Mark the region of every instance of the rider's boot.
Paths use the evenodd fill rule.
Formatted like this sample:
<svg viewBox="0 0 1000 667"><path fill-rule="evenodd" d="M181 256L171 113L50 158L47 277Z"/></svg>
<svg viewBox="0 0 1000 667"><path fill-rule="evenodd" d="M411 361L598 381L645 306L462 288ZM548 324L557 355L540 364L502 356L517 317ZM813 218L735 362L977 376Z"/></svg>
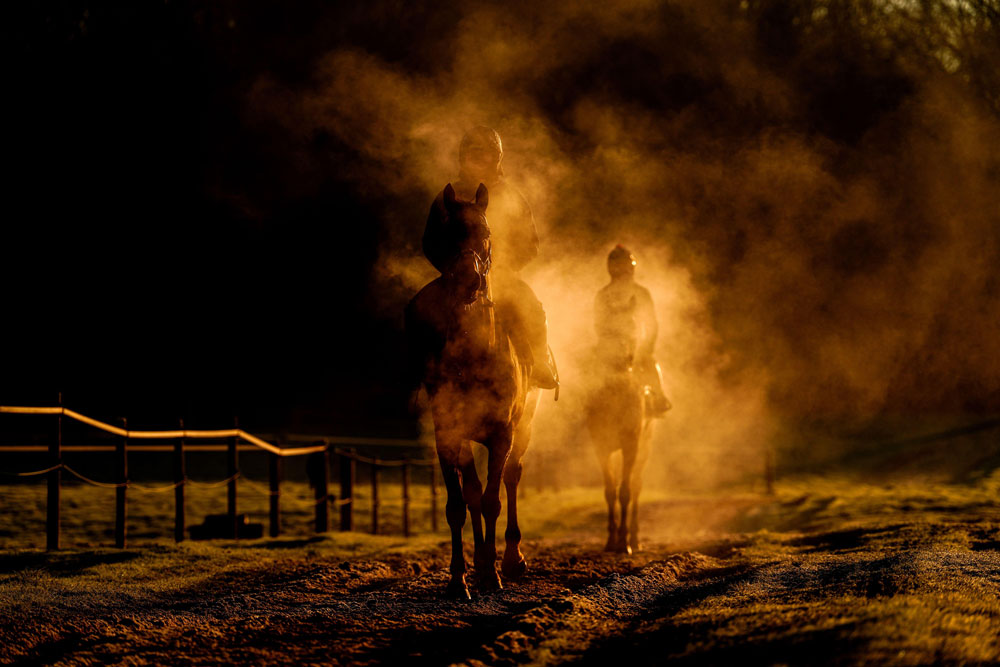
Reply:
<svg viewBox="0 0 1000 667"><path fill-rule="evenodd" d="M531 377L531 382L541 389L546 390L558 389L559 385L559 381L553 360L547 345L540 350L536 349L533 345L532 354L534 360Z"/></svg>
<svg viewBox="0 0 1000 667"><path fill-rule="evenodd" d="M639 364L641 379L644 386L644 400L647 417L654 418L662 417L673 407L666 396L662 387L662 374L660 366L654 359L648 359Z"/></svg>
<svg viewBox="0 0 1000 667"><path fill-rule="evenodd" d="M557 390L559 386L558 373L547 342L547 320L545 312L540 302L536 298L523 300L522 305L522 314L527 342L529 343L533 364L532 368L531 383L543 390Z"/></svg>
<svg viewBox="0 0 1000 667"><path fill-rule="evenodd" d="M498 316L505 324L517 349L532 366L530 383L542 389L555 389L559 387L558 375L547 344L547 321L543 306L529 286L515 275L506 275L498 274L498 284L496 304Z"/></svg>

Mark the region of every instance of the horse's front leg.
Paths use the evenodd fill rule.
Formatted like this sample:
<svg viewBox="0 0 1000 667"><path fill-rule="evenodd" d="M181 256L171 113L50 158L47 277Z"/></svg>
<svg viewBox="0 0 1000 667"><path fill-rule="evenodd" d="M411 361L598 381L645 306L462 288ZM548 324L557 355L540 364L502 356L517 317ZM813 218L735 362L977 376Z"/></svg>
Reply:
<svg viewBox="0 0 1000 667"><path fill-rule="evenodd" d="M615 539L614 551L619 553L632 554L632 549L628 541L628 519L630 503L633 499L631 486L632 482L632 475L636 460L638 437L629 445L624 446L622 450L623 460L621 482L618 497L621 512L617 535Z"/></svg>
<svg viewBox="0 0 1000 667"><path fill-rule="evenodd" d="M479 577L479 585L482 590L495 590L503 587L496 569L496 524L501 510L500 495L500 486L505 465L512 446L512 432L508 430L491 438L485 443L489 451L487 482L482 495L481 505L485 528L484 542L481 557L477 553L476 566Z"/></svg>
<svg viewBox="0 0 1000 667"><path fill-rule="evenodd" d="M452 553L450 568L451 578L446 590L446 597L466 600L471 598L465 579L466 567L463 550L462 531L466 516L466 507L459 475L459 458L460 440L443 439L439 433L437 440L438 454L447 495L446 515L451 533Z"/></svg>
<svg viewBox="0 0 1000 667"><path fill-rule="evenodd" d="M615 547L616 537L615 505L616 501L616 486L613 473L611 467L611 453L603 450L598 450L598 459L601 466L605 490L604 494L607 506L608 516L608 538L605 547L605 551L613 551Z"/></svg>
<svg viewBox="0 0 1000 667"><path fill-rule="evenodd" d="M483 491L470 441L462 441L459 457L459 465L461 473L463 494L472 522L474 542L474 562L478 562L483 549L484 541L481 502Z"/></svg>
<svg viewBox="0 0 1000 667"><path fill-rule="evenodd" d="M523 464L517 456L511 456L504 468L504 482L507 494L507 508L508 512L507 525L505 532L505 553L502 561L501 570L504 576L509 579L519 579L526 572L526 565L524 557L519 548L521 537L517 515L517 489L522 476Z"/></svg>
<svg viewBox="0 0 1000 667"><path fill-rule="evenodd" d="M522 477L523 467L522 460L530 440L530 430L538 400L538 392L534 391L528 394L524 412L515 430L511 453L504 467L503 478L507 494L507 524L505 534L505 551L500 570L505 578L516 580L523 576L527 567L524 557L519 548L522 536L519 526L517 512L517 500L519 483Z"/></svg>
<svg viewBox="0 0 1000 667"><path fill-rule="evenodd" d="M631 506L629 530L629 544L633 552L638 552L641 548L639 539L638 516L638 507L639 499L643 485L643 474L649 457L652 425L651 420L645 420L640 438L639 449L632 475L632 483Z"/></svg>

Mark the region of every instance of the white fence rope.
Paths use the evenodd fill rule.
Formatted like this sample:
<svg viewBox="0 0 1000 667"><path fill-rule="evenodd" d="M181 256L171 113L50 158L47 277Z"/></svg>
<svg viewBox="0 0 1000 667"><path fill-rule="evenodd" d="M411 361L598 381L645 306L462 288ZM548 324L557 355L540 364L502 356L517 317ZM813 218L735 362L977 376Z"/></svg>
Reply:
<svg viewBox="0 0 1000 667"><path fill-rule="evenodd" d="M328 444L305 447L281 448L241 429L195 430L187 429L148 431L124 429L92 418L63 407L0 406L0 413L19 414L62 415L115 435L132 439L173 439L180 438L203 439L216 439L236 437L278 456L295 456L324 451Z"/></svg>

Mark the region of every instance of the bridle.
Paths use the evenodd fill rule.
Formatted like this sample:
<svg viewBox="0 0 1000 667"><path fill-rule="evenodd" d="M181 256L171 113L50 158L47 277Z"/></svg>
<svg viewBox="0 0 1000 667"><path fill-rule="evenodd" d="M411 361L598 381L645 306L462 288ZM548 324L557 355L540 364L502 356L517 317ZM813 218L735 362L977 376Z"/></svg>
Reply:
<svg viewBox="0 0 1000 667"><path fill-rule="evenodd" d="M487 239L483 255L470 248L463 249L449 262L443 275L446 281L452 282L458 288L452 290L453 310L447 324L446 333L446 340L467 337L470 333L470 321L466 320L466 315L473 315L474 310L480 316L485 317L489 324L486 342L491 351L495 349L496 341L494 302L490 299L489 286L487 279L491 266L491 242ZM465 285L471 283L472 274L461 275L459 267L467 267L471 264L476 280L475 288L464 291ZM458 368L455 375L463 377L463 370Z"/></svg>
<svg viewBox="0 0 1000 667"><path fill-rule="evenodd" d="M468 298L463 301L467 307L479 299L480 295L487 291L487 279L492 263L492 240L486 239L485 258L473 249L469 248L462 249L449 263L443 275L446 280L454 284L469 276L459 275L459 267L465 266L462 260L471 257L473 269L479 281L476 289L470 290Z"/></svg>

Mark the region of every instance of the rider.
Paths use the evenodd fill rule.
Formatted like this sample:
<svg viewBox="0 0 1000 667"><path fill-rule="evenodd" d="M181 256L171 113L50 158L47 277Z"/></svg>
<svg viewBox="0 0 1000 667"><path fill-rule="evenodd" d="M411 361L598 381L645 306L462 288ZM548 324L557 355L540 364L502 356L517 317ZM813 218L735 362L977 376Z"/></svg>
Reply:
<svg viewBox="0 0 1000 667"><path fill-rule="evenodd" d="M548 349L546 315L541 303L518 272L538 254L538 238L531 210L523 195L505 180L501 163L503 154L500 136L492 128L477 126L467 132L461 141L459 152L459 178L453 185L459 199L475 201L478 185L485 184L488 190L487 220L491 231L493 284L499 318L508 325L513 342L521 354L530 357L532 368L532 383L543 389L556 389L558 383ZM444 230L447 216L443 192L438 194L431 207L423 237L423 252L435 267L442 273L453 252Z"/></svg>
<svg viewBox="0 0 1000 667"><path fill-rule="evenodd" d="M597 293L595 300L595 326L598 336L598 353L605 362L633 368L644 390L647 414L652 417L661 417L671 406L663 391L660 367L653 356L658 329L653 301L650 292L634 280L636 260L628 249L619 243L610 253L607 260L607 267L612 281Z"/></svg>

